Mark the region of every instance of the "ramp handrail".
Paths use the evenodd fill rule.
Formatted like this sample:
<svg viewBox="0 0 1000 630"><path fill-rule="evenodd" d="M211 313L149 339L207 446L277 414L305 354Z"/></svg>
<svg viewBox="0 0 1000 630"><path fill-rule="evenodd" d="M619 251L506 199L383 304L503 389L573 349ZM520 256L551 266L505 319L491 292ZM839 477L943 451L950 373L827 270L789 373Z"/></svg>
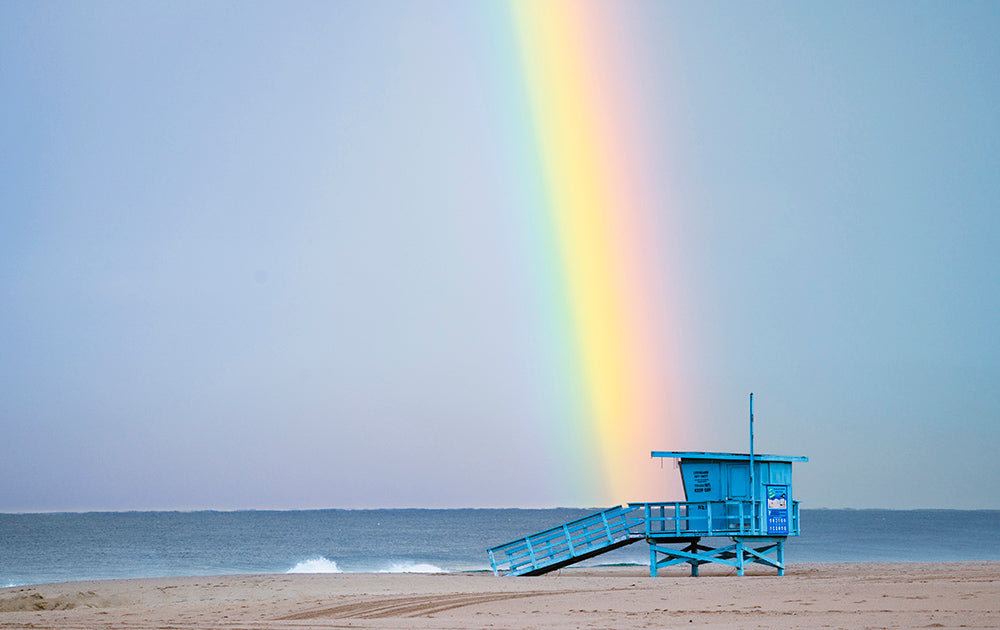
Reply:
<svg viewBox="0 0 1000 630"><path fill-rule="evenodd" d="M612 507L576 520L488 549L494 575L519 575L591 553L606 547L610 547L626 539L641 537L644 520L641 509L630 506Z"/></svg>

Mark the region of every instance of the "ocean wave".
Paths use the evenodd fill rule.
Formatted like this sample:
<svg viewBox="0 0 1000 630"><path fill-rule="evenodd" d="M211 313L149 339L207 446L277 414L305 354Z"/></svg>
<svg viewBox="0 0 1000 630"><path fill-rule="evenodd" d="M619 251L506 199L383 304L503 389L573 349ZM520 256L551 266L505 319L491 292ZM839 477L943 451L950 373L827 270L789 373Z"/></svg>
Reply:
<svg viewBox="0 0 1000 630"><path fill-rule="evenodd" d="M339 569L335 561L330 560L322 556L319 556L299 562L285 573L342 573L341 569Z"/></svg>
<svg viewBox="0 0 1000 630"><path fill-rule="evenodd" d="M427 563L422 563L403 561L405 562L396 562L390 565L388 569L379 570L380 573L446 573L447 571L435 565Z"/></svg>

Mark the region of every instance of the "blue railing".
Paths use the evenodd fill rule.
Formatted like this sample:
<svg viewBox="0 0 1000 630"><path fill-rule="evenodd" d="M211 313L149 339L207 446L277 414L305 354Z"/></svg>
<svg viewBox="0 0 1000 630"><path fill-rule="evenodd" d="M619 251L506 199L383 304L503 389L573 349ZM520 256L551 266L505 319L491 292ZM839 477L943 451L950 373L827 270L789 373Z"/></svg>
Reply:
<svg viewBox="0 0 1000 630"><path fill-rule="evenodd" d="M629 503L628 507L633 510L641 510L644 525L643 532L647 538L709 537L714 536L749 535L760 536L767 535L764 519L765 503L740 500L688 502ZM799 535L799 502L793 500L790 511L787 535Z"/></svg>
<svg viewBox="0 0 1000 630"><path fill-rule="evenodd" d="M630 539L642 538L643 515L640 510L632 507L617 506L599 512L488 550L493 570L496 575L520 575L585 556L593 555L603 549L620 545Z"/></svg>

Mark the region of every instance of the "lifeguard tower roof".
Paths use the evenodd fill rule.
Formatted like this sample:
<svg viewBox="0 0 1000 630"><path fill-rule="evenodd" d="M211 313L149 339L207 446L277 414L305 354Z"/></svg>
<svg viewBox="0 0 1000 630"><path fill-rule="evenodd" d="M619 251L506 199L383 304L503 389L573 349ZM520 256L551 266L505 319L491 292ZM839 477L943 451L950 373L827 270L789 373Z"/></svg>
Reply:
<svg viewBox="0 0 1000 630"><path fill-rule="evenodd" d="M749 461L750 454L729 453L696 452L653 451L650 456L654 457L675 458L709 460L730 460ZM764 454L754 454L754 461L765 462L808 462L808 457L804 456L788 456Z"/></svg>

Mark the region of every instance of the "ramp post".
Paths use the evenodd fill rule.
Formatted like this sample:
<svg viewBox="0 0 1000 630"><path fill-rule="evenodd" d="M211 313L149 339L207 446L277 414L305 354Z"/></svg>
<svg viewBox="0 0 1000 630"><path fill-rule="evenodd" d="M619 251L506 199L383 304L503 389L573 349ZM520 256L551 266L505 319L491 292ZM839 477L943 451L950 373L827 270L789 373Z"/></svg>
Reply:
<svg viewBox="0 0 1000 630"><path fill-rule="evenodd" d="M606 513L602 511L601 514L605 529L609 544L614 541L614 539L611 530L610 525L607 519Z"/></svg>

